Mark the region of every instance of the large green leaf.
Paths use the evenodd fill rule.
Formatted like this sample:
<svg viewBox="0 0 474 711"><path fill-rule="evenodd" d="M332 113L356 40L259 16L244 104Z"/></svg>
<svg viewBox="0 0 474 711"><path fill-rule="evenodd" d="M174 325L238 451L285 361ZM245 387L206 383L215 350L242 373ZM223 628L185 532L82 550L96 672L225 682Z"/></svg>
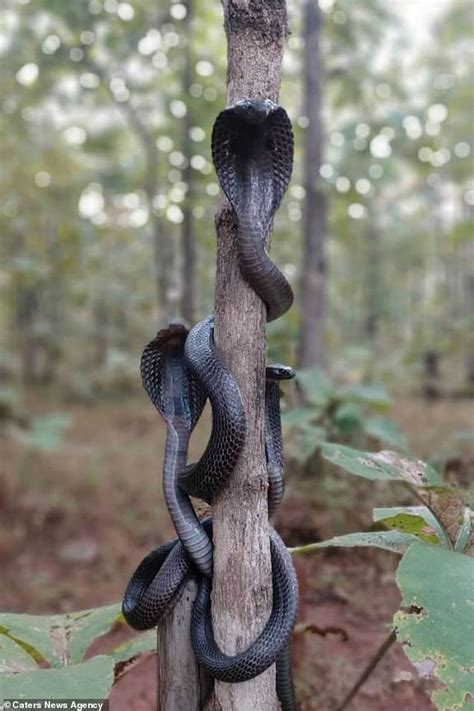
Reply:
<svg viewBox="0 0 474 711"><path fill-rule="evenodd" d="M397 583L403 595L403 609L396 613L394 620L399 640L403 643L406 654L413 663L429 662L433 665L432 674L447 687L433 694L433 700L439 709L453 711L468 708L468 696L474 697L474 560L467 556L418 542L408 550L398 568Z"/></svg>
<svg viewBox="0 0 474 711"><path fill-rule="evenodd" d="M0 674L7 673L19 673L38 668L35 660L25 649L10 638L2 634L0 637Z"/></svg>
<svg viewBox="0 0 474 711"><path fill-rule="evenodd" d="M111 657L97 656L86 662L57 669L39 669L19 674L2 674L1 679L1 691L3 698L43 699L104 699L108 697L114 680L114 661Z"/></svg>
<svg viewBox="0 0 474 711"><path fill-rule="evenodd" d="M400 455L389 451L383 451L374 453L359 451L339 444L323 444L322 449L323 457L352 474L373 480L392 480L406 481L417 487L442 486L443 482L436 471L427 464L414 458Z"/></svg>
<svg viewBox="0 0 474 711"><path fill-rule="evenodd" d="M59 667L80 662L91 643L98 637L106 633L120 616L120 604L107 606L63 615L47 616L42 616L8 613L0 614L0 633L8 634L28 651L30 647L41 657L48 661L54 667Z"/></svg>
<svg viewBox="0 0 474 711"><path fill-rule="evenodd" d="M290 553L295 554L303 554L312 552L327 547L375 547L398 553L402 553L412 544L419 539L414 535L394 530L392 531L370 532L364 532L352 533L336 537L320 542L292 548L289 549Z"/></svg>

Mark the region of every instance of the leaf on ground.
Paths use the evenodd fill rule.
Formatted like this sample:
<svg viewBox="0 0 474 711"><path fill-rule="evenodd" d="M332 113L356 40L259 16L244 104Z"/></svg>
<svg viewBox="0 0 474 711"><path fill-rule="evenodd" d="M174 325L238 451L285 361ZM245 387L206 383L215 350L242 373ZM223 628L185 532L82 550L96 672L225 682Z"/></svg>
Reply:
<svg viewBox="0 0 474 711"><path fill-rule="evenodd" d="M295 554L303 554L312 552L327 547L374 547L398 553L403 553L410 545L419 540L415 535L405 533L395 530L390 531L351 533L320 542L292 548L289 549L290 553Z"/></svg>
<svg viewBox="0 0 474 711"><path fill-rule="evenodd" d="M31 647L36 658L42 658L46 660L54 667L59 667L80 662L88 648L96 638L106 633L119 618L120 612L120 604L107 606L63 615L42 616L22 614L6 613L0 614L0 633L6 633L31 654Z"/></svg>
<svg viewBox="0 0 474 711"><path fill-rule="evenodd" d="M441 711L457 711L468 708L468 697L474 697L474 561L467 556L452 552L442 548L419 542L409 548L398 568L397 583L403 595L403 609L399 610L394 618L398 639L404 646L405 653L415 665L432 665L432 675L445 685L444 689L434 692L433 701Z"/></svg>
<svg viewBox="0 0 474 711"><path fill-rule="evenodd" d="M384 451L374 453L359 451L346 446L326 443L322 445L322 453L325 458L346 471L352 474L373 480L391 480L406 481L417 487L442 486L443 483L437 472L424 462L410 457L402 456L394 452Z"/></svg>
<svg viewBox="0 0 474 711"><path fill-rule="evenodd" d="M6 698L29 699L106 699L109 695L114 679L114 662L112 658L104 656L97 656L86 662L57 669L38 669L19 674L3 674L1 678L2 684L2 696Z"/></svg>

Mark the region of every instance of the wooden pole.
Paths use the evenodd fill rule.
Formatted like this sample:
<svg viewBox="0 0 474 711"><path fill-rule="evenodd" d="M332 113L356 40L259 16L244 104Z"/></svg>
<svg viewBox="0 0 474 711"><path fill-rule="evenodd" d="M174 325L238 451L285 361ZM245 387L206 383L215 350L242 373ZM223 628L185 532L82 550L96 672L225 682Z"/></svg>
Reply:
<svg viewBox="0 0 474 711"><path fill-rule="evenodd" d="M266 330L266 309L262 301L243 279L239 269L235 244L236 225L233 213L227 202L223 201L216 217L218 244L215 302L215 336L217 345L239 384L247 412L248 434L244 450L227 488L217 497L213 505L214 535L214 571L212 605L214 631L217 643L224 652L231 654L246 648L256 637L268 619L272 603L271 572L268 531L267 484L264 442L264 414ZM283 48L287 32L287 16L285 0L223 0L224 22L228 45L228 105L245 98L278 100L279 94ZM273 667L257 678L240 684L216 683L214 695L207 706L208 711L272 711L279 708L275 690L275 672Z"/></svg>

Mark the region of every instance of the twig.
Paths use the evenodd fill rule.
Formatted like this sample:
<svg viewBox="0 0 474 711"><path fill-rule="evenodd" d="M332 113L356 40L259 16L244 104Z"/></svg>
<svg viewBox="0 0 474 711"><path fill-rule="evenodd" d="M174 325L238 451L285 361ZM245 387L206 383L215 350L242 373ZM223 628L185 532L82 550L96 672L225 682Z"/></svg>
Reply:
<svg viewBox="0 0 474 711"><path fill-rule="evenodd" d="M389 635L384 641L366 667L340 705L334 711L344 711L349 704L376 667L382 658L396 640L396 634L395 630L392 630Z"/></svg>

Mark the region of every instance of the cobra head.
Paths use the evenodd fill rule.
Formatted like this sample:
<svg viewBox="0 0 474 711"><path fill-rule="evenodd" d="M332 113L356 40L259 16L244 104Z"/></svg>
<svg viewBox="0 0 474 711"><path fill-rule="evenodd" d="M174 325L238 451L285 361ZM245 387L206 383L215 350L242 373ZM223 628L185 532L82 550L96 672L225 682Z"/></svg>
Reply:
<svg viewBox="0 0 474 711"><path fill-rule="evenodd" d="M206 400L206 395L190 371L184 357L184 347L188 334L188 330L183 324L171 323L168 328L160 330L157 335L145 348L142 355L140 367L143 385L153 404L167 422L179 422L192 430L200 416Z"/></svg>
<svg viewBox="0 0 474 711"><path fill-rule="evenodd" d="M250 124L261 124L267 119L271 112L275 111L280 107L269 99L261 100L256 100L244 99L237 102L226 110L239 117L244 121Z"/></svg>
<svg viewBox="0 0 474 711"><path fill-rule="evenodd" d="M278 363L276 364L271 364L266 367L266 379L273 381L288 380L294 378L295 372L291 367Z"/></svg>
<svg viewBox="0 0 474 711"><path fill-rule="evenodd" d="M258 193L258 215L263 224L268 224L281 201L291 176L293 160L293 137L291 123L285 110L269 99L261 100L244 99L229 107L218 115L214 124L212 135L212 156L218 178L222 188L233 208L237 213L247 199L245 185L251 177L254 192Z"/></svg>

